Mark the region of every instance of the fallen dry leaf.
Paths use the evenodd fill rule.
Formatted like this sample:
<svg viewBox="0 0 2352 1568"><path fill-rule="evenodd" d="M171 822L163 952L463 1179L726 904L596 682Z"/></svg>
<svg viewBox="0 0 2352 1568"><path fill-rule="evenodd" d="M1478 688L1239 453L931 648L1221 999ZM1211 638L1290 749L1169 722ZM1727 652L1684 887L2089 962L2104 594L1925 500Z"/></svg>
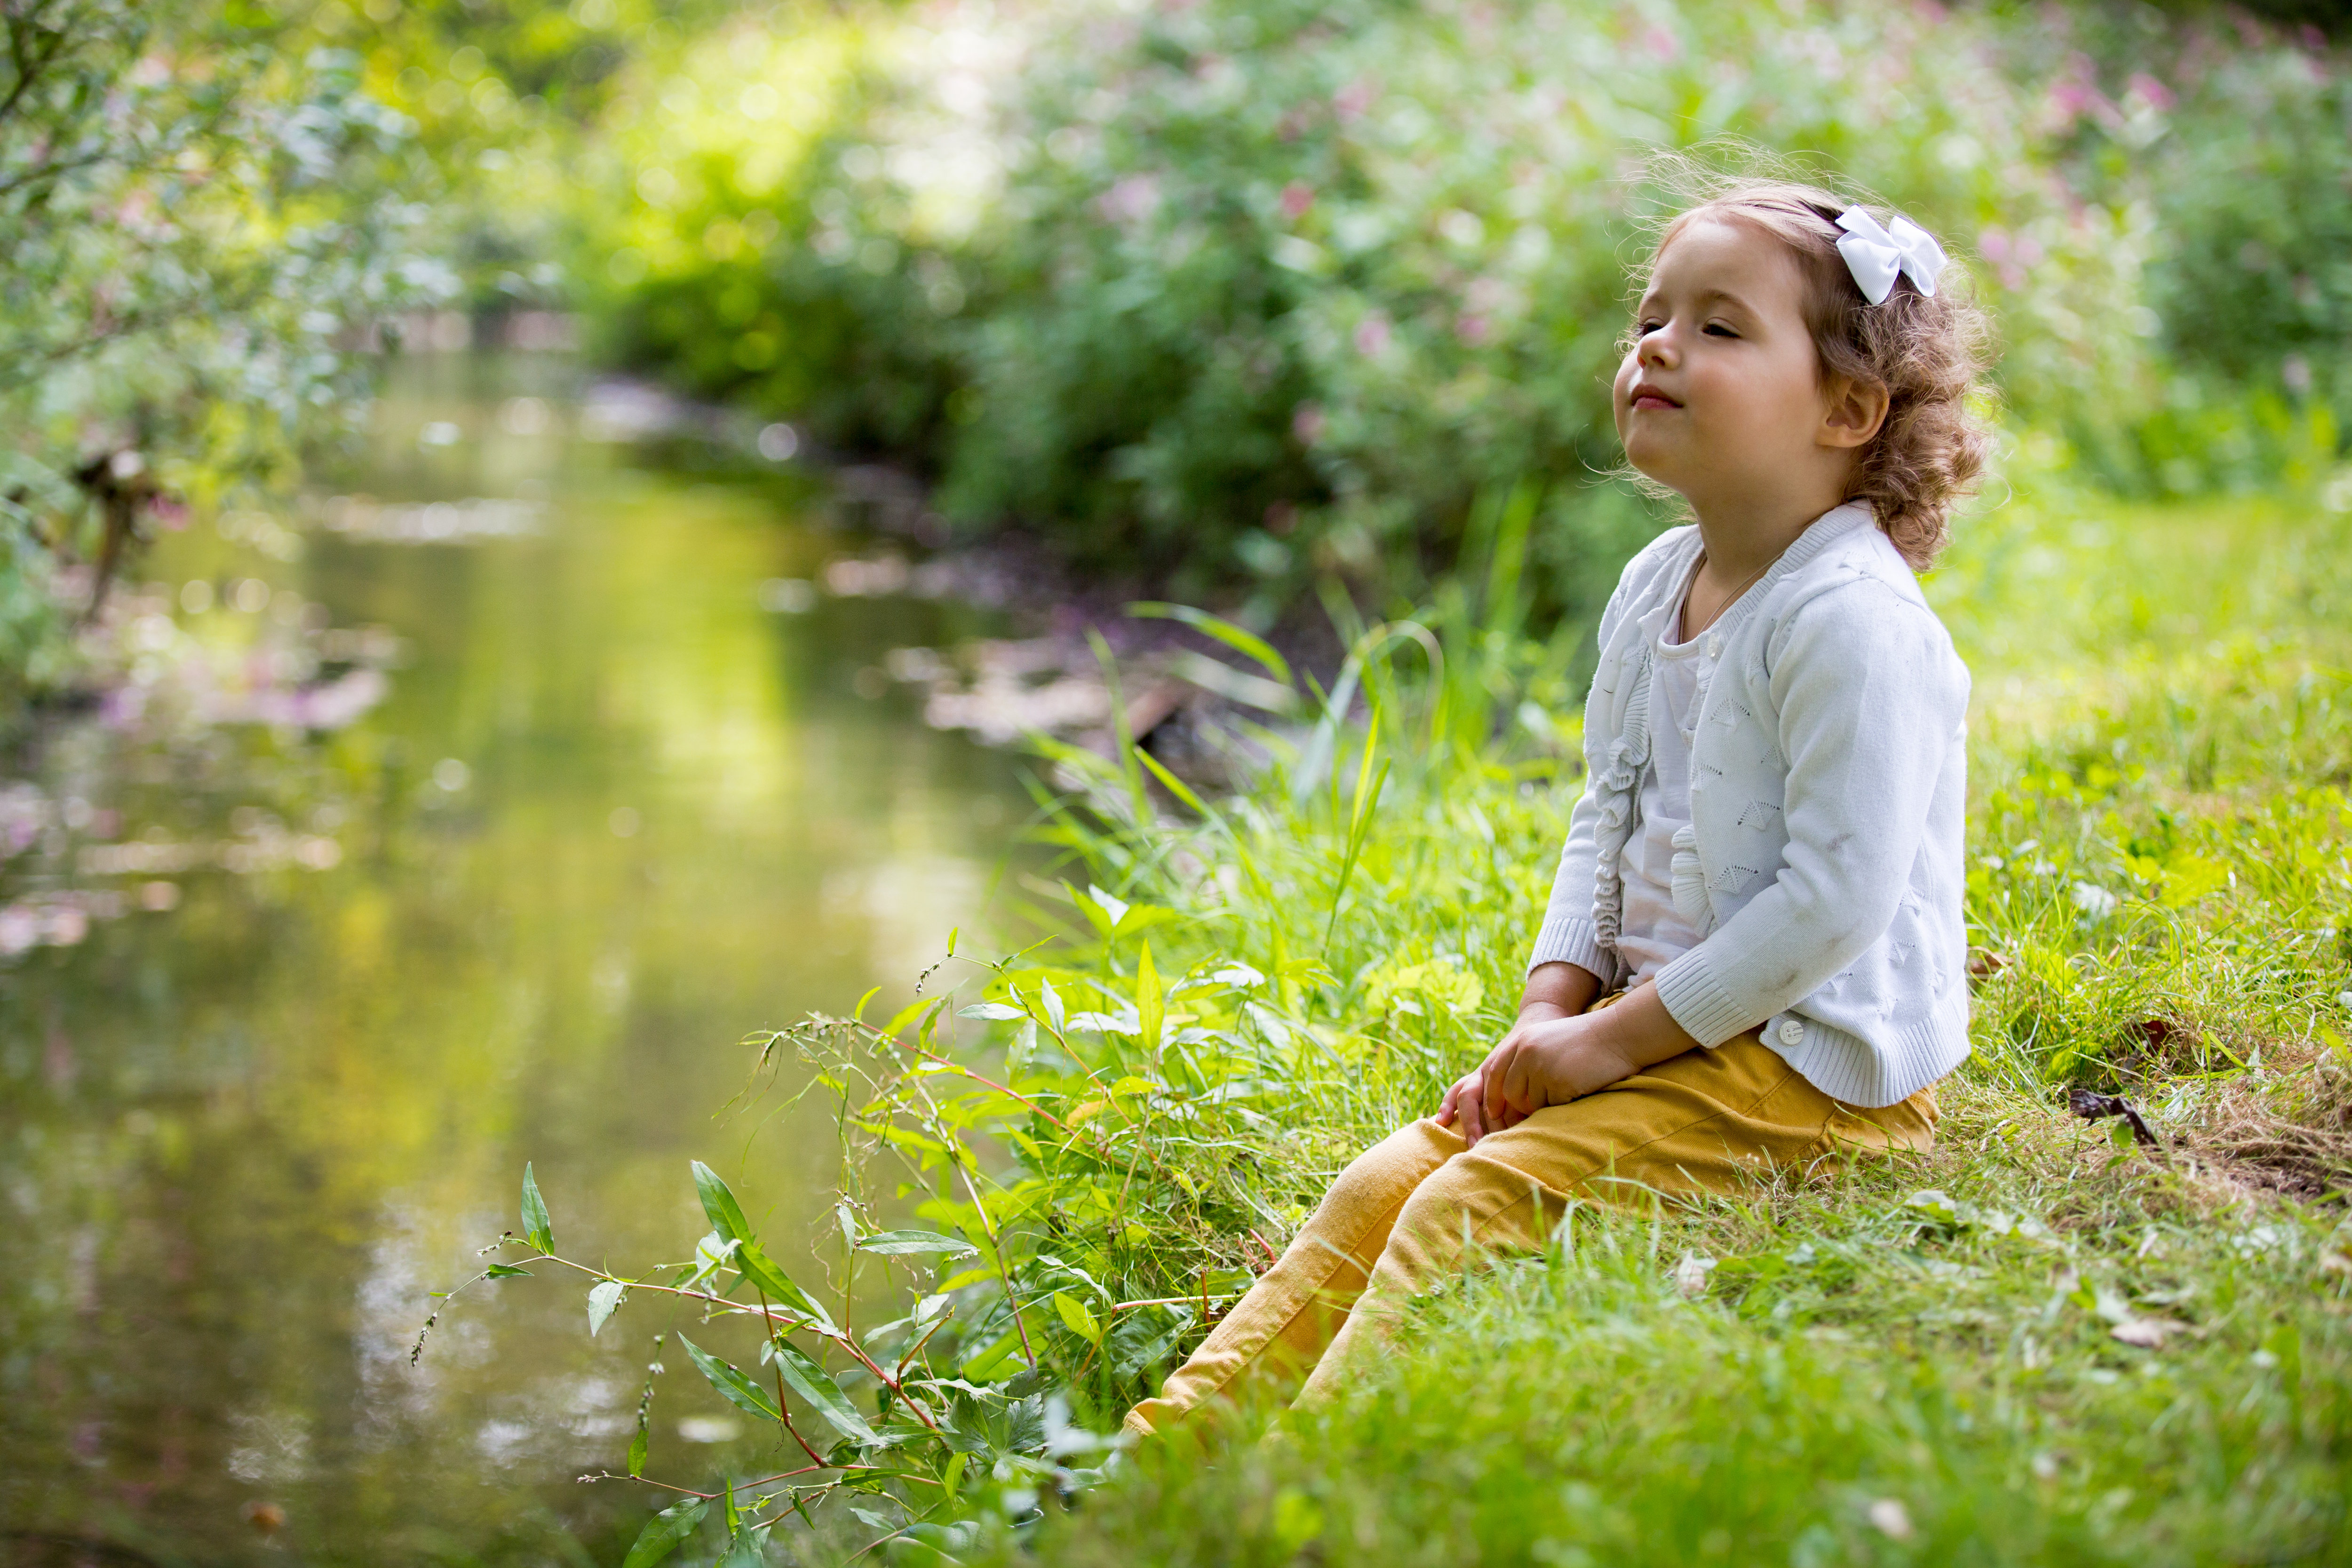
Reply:
<svg viewBox="0 0 2352 1568"><path fill-rule="evenodd" d="M2116 1324L2110 1331L2111 1337L2126 1344L2152 1349L2160 1348L2170 1336L2189 1331L2189 1325L2174 1320L2141 1317L2128 1319Z"/></svg>
<svg viewBox="0 0 2352 1568"><path fill-rule="evenodd" d="M1870 1523L1889 1538L1897 1541L1907 1541L1914 1533L1914 1527L1905 1506L1898 1500L1882 1499L1872 1503L1866 1512Z"/></svg>
<svg viewBox="0 0 2352 1568"><path fill-rule="evenodd" d="M2340 1251L2330 1251L2322 1255L2317 1262L2322 1272L2344 1275L2352 1275L2352 1258Z"/></svg>

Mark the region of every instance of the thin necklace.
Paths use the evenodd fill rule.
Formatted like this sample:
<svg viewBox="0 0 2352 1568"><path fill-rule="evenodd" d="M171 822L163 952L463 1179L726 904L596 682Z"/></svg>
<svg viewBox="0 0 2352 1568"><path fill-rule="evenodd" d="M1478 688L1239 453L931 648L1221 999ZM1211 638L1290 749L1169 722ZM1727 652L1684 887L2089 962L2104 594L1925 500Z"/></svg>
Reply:
<svg viewBox="0 0 2352 1568"><path fill-rule="evenodd" d="M1776 557L1760 566L1727 596L1704 626L1694 627L1688 626L1688 593L1686 589L1684 605L1685 635L1681 640L1686 642L1707 629L1775 563ZM1704 551L1694 569L1692 584L1696 585L1697 573L1703 570L1709 558Z"/></svg>

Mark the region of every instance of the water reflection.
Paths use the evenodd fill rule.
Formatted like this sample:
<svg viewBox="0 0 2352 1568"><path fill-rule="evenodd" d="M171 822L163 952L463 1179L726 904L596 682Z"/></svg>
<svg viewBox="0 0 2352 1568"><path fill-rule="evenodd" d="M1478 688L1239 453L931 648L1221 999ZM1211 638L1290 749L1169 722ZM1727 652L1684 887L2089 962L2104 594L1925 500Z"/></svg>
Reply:
<svg viewBox="0 0 2352 1568"><path fill-rule="evenodd" d="M947 646L994 628L954 605L894 597L776 599L856 546L800 523L779 491L641 473L578 432L580 396L561 365L454 360L416 369L383 408L368 467L329 478L309 527L253 519L172 539L149 567L189 628L248 581L324 607L334 626L390 628L389 695L349 728L314 741L281 728L109 773L102 750L51 759L46 791L158 829L78 868L81 895L117 897L121 914L0 972L0 1562L75 1561L98 1541L162 1562L607 1561L644 1500L569 1478L619 1459L663 1307L633 1302L592 1342L580 1287L554 1279L504 1282L457 1305L414 1370L408 1350L434 1290L472 1272L474 1247L510 1227L520 1164L533 1160L567 1253L637 1263L678 1255L700 1231L685 1162L707 1158L791 1237L827 1180L833 1146L823 1124L714 1122L748 1065L739 1037L814 1007L847 1008L872 984L900 994L956 924L975 923L1019 805L1008 761L922 726L911 694L859 695L854 679L901 646ZM749 1442L715 1396L671 1373L655 1401L655 1461L691 1475ZM236 861L225 845L282 847Z"/></svg>

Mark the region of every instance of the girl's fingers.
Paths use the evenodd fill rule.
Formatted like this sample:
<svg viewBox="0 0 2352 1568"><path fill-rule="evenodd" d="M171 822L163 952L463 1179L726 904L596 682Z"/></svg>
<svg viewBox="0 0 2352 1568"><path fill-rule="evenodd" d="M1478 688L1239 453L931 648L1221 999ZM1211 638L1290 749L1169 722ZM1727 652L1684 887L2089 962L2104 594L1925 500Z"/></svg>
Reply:
<svg viewBox="0 0 2352 1568"><path fill-rule="evenodd" d="M1520 1054L1512 1041L1507 1040L1490 1059L1485 1073L1484 1108L1487 1121L1495 1123L1510 1101L1507 1091L1512 1074L1517 1071Z"/></svg>

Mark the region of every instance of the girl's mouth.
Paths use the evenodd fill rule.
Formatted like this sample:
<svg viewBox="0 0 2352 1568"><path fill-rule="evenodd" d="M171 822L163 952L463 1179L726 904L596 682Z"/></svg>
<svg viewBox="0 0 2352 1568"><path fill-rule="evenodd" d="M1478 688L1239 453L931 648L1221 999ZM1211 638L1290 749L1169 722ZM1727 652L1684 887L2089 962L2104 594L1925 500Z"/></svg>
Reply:
<svg viewBox="0 0 2352 1568"><path fill-rule="evenodd" d="M1631 407L1635 410L1661 410L1671 409L1680 406L1656 392L1645 391L1637 394L1631 399Z"/></svg>

